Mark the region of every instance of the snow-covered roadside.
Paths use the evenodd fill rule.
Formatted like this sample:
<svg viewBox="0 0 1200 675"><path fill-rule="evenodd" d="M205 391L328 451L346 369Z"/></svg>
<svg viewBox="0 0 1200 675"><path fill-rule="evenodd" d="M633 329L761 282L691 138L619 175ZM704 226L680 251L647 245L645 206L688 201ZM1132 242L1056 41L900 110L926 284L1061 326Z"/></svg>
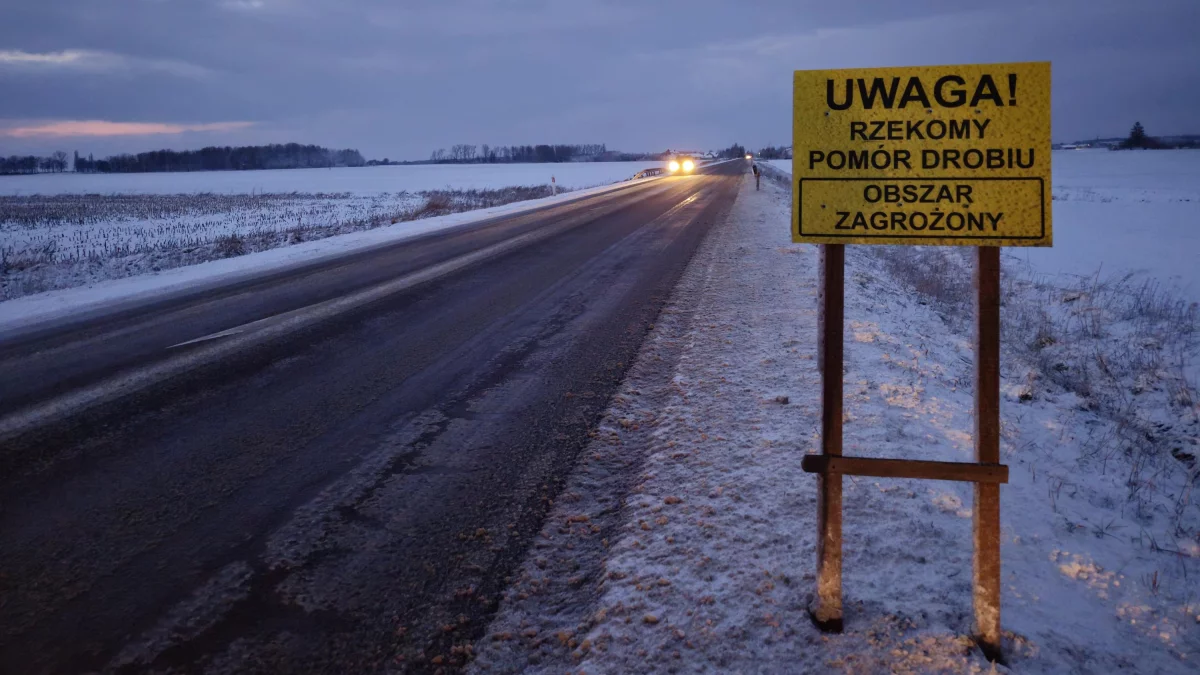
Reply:
<svg viewBox="0 0 1200 675"><path fill-rule="evenodd" d="M0 333L75 314L97 311L110 306L137 302L152 297L193 289L200 285L231 283L263 273L282 270L356 252L434 232L470 224L494 217L516 214L551 205L561 204L627 187L632 182L622 182L539 199L516 202L502 206L417 220L305 242L258 252L145 274L30 295L0 302ZM653 181L659 178L646 178L637 183Z"/></svg>
<svg viewBox="0 0 1200 675"><path fill-rule="evenodd" d="M743 189L727 223L716 228L689 268L576 475L571 479L486 637L478 643L474 668L481 672L647 672L985 672L992 668L971 646L971 488L965 484L847 477L844 497L846 634L832 636L815 631L805 611L815 568L815 479L798 468L802 454L816 450L819 405L814 360L816 250L788 243L787 189L765 180L763 192ZM1011 467L1011 483L1002 488L1003 622L1010 668L1016 672L1191 672L1200 644L1200 558L1195 499L1181 484L1147 485L1144 507L1131 503L1127 457L1120 449L1099 459L1090 451L1105 438L1120 438L1120 424L1049 379L1030 379L1030 366L1005 349L1002 457ZM856 246L848 250L845 451L850 455L970 461L973 362L969 336L929 298L918 296L884 270L877 253ZM1166 476L1161 465L1145 481Z"/></svg>

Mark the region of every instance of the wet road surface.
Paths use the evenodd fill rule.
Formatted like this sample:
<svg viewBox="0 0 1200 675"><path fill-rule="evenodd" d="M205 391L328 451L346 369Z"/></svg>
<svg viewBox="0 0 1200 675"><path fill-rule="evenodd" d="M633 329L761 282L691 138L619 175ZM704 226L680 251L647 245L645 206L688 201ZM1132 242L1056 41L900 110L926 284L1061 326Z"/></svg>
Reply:
<svg viewBox="0 0 1200 675"><path fill-rule="evenodd" d="M484 629L505 585L680 274L709 228L729 210L745 165L738 160L708 168L710 175L671 178L387 247L337 261L17 335L0 342L0 673L110 672L419 672L464 662L470 644Z"/></svg>

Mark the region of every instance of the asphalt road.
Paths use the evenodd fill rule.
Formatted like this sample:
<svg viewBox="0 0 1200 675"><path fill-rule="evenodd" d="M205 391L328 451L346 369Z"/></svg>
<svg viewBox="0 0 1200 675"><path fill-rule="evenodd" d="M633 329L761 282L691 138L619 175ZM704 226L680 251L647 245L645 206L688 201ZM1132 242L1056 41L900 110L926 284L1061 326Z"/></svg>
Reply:
<svg viewBox="0 0 1200 675"><path fill-rule="evenodd" d="M711 225L726 214L746 166L738 160L709 168L711 174L671 178L375 250L367 254L30 331L0 341L0 673L83 672L419 672L464 662L466 647L483 632L504 587L684 267Z"/></svg>

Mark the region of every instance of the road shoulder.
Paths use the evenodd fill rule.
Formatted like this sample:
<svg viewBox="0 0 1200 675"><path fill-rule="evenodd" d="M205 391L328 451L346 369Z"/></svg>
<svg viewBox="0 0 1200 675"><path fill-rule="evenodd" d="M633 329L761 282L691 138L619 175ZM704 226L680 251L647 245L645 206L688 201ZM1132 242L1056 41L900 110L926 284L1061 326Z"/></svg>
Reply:
<svg viewBox="0 0 1200 675"><path fill-rule="evenodd" d="M575 665L592 672L763 668L762 653L745 645L763 643L784 651L774 656L795 662L821 637L803 620L804 578L814 556L811 519L815 504L811 478L800 472L797 447L816 435L816 406L802 393L816 389L816 372L803 347L815 336L813 249L786 245L786 229L775 236L777 210L786 208L786 194L768 184L757 194L747 178L729 217L715 228L690 265L649 339L580 467L560 499L485 638L479 644L475 669L483 673L527 669L554 673Z"/></svg>

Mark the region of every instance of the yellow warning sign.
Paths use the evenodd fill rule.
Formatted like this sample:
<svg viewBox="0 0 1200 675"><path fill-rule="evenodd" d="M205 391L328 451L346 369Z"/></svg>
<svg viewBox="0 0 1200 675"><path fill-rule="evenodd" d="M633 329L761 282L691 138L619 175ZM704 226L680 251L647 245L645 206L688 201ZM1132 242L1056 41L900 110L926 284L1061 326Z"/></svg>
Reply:
<svg viewBox="0 0 1200 675"><path fill-rule="evenodd" d="M1005 246L1051 246L1050 66L1049 62L810 71L794 72L793 180L793 242L810 243Z"/></svg>

